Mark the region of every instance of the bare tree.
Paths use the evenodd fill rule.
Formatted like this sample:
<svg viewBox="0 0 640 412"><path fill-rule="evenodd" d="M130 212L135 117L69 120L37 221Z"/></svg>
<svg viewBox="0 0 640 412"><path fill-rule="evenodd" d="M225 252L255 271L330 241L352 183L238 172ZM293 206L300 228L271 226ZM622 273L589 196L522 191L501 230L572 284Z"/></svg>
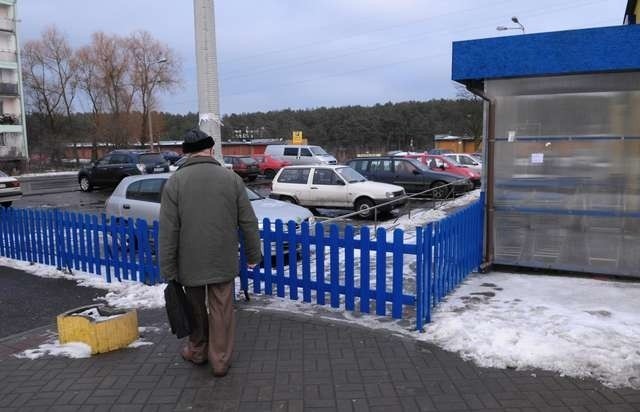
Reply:
<svg viewBox="0 0 640 412"><path fill-rule="evenodd" d="M71 129L73 106L76 95L77 87L76 80L77 62L66 36L53 26L43 31L40 39L26 42L22 54L22 61L23 81L26 93L26 101L29 108L43 116L47 126L47 136L39 136L42 140L47 141L51 156L53 161L59 161L61 153L61 139L65 132Z"/></svg>
<svg viewBox="0 0 640 412"><path fill-rule="evenodd" d="M92 160L96 160L97 156L97 152L98 140L102 132L102 123L103 115L106 103L105 96L102 92L103 77L100 60L96 52L96 49L90 46L85 46L76 51L76 57L78 62L77 81L78 87L84 94L91 109L92 127Z"/></svg>
<svg viewBox="0 0 640 412"><path fill-rule="evenodd" d="M92 53L95 53L95 60L100 79L100 93L104 96L107 110L111 115L111 120L106 128L110 136L110 141L119 147L127 146L129 137L127 129L124 125L133 105L135 91L131 79L131 72L125 39L115 35L109 35L102 32L98 32L93 35L90 47L94 49Z"/></svg>
<svg viewBox="0 0 640 412"><path fill-rule="evenodd" d="M174 52L165 44L157 40L147 31L139 31L132 34L128 39L128 52L129 50L133 85L138 97L142 114L140 133L140 142L145 144L148 136L150 144L154 144L151 121L151 113L157 104L157 92L174 90L179 83L179 74L181 70L180 62L176 57Z"/></svg>

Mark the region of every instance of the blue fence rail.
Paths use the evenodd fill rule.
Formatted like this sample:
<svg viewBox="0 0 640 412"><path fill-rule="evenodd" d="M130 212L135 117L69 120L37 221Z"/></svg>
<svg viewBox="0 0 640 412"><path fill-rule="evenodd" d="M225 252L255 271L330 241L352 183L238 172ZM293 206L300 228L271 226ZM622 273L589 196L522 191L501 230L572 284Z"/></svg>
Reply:
<svg viewBox="0 0 640 412"><path fill-rule="evenodd" d="M415 240L408 241L400 228L388 233L383 227L372 232L370 228L331 225L328 229L320 223L316 225L263 221L261 233L264 261L251 271L247 269L244 249L240 248L240 281L242 289L269 295L355 311L399 318L415 315L418 330L431 320L431 310L471 272L479 267L482 257L483 199L441 220L416 229ZM149 226L146 221L65 212L57 210L4 209L0 210L0 255L14 259L54 266L60 269L77 270L103 276L110 283L113 279L138 281L150 284L161 282L157 261L158 251L158 223Z"/></svg>

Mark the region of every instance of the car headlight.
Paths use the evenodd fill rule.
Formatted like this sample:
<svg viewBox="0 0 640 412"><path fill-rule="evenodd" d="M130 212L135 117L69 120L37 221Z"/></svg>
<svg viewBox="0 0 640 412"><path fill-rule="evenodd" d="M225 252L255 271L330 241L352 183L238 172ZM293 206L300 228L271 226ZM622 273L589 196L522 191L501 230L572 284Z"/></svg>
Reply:
<svg viewBox="0 0 640 412"><path fill-rule="evenodd" d="M146 168L144 164L136 164L137 169L141 172L139 173L145 174L146 172Z"/></svg>
<svg viewBox="0 0 640 412"><path fill-rule="evenodd" d="M386 192L385 194L386 198L392 198L394 197L393 192Z"/></svg>

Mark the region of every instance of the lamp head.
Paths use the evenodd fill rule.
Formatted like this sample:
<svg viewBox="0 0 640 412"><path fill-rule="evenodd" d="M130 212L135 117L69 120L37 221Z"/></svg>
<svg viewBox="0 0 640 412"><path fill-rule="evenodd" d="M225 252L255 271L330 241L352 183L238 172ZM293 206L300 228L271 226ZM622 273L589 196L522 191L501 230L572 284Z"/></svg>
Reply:
<svg viewBox="0 0 640 412"><path fill-rule="evenodd" d="M511 18L512 22L513 22L517 24L519 23L519 21L517 17L515 16L514 16Z"/></svg>
<svg viewBox="0 0 640 412"><path fill-rule="evenodd" d="M504 26L500 26L496 27L496 30L501 31L509 30L508 29L508 28Z"/></svg>

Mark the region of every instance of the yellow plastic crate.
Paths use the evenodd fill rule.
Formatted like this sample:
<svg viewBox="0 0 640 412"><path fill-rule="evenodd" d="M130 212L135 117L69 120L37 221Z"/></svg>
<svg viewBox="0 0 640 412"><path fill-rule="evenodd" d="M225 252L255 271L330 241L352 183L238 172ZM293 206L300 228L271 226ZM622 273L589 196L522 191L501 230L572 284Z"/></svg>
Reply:
<svg viewBox="0 0 640 412"><path fill-rule="evenodd" d="M57 316L57 324L60 343L83 342L90 346L93 354L103 353L126 347L139 338L137 313L135 309L129 310L116 310L97 304L72 309ZM103 316L114 315L114 317L102 320L95 320L88 316L74 315L95 307Z"/></svg>

